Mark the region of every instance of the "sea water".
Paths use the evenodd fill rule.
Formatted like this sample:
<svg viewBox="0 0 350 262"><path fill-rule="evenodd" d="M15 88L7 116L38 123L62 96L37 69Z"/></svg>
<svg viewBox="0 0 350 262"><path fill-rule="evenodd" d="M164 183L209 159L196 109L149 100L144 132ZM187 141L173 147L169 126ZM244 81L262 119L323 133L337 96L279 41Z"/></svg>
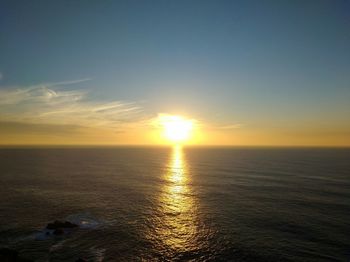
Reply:
<svg viewBox="0 0 350 262"><path fill-rule="evenodd" d="M0 148L0 246L17 250L21 256L37 261L74 261L81 258L91 261L350 261L350 149L322 148L260 148L178 147L158 147L32 148ZM46 225L55 220L65 220L78 224L79 228L58 236L45 234Z"/></svg>

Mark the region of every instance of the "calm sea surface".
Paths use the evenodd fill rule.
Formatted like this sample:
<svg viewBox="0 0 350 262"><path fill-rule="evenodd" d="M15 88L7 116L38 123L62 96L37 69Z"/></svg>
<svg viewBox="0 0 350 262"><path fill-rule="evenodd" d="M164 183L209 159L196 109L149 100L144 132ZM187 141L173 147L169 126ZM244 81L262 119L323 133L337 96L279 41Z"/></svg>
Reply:
<svg viewBox="0 0 350 262"><path fill-rule="evenodd" d="M38 261L74 261L80 257L90 261L350 261L350 149L283 149L177 148L74 148L0 149L0 247L8 247L18 250L22 256ZM66 220L79 224L80 228L62 236L47 236L44 229L48 223L57 219Z"/></svg>

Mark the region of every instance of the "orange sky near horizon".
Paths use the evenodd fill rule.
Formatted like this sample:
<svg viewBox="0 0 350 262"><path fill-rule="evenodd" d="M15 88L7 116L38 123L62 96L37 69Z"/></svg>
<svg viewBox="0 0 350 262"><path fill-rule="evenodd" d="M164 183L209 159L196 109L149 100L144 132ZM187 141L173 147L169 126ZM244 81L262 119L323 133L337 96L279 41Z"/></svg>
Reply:
<svg viewBox="0 0 350 262"><path fill-rule="evenodd" d="M110 129L102 128L67 126L31 124L21 124L7 123L0 127L0 145L106 145L172 145L178 143L178 141L172 141L166 138L164 134L164 128L152 126L142 126L126 129L122 131L114 131ZM298 129L292 130L286 129L256 128L252 128L245 126L229 129L220 128L207 125L198 125L193 130L190 137L187 141L179 142L185 145L196 145L203 146L207 145L230 146L335 146L339 147L346 146L350 146L350 137L348 133L344 132L326 132L326 130L320 130Z"/></svg>

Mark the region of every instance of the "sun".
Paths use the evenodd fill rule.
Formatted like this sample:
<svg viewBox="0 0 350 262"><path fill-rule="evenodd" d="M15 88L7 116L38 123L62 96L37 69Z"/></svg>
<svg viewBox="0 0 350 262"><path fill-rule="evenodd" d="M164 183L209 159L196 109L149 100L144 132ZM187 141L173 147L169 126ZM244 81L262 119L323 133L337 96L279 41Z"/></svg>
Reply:
<svg viewBox="0 0 350 262"><path fill-rule="evenodd" d="M186 119L180 116L172 115L163 115L160 119L160 123L163 128L163 134L167 140L177 143L184 142L190 139L193 128L193 121L191 120Z"/></svg>

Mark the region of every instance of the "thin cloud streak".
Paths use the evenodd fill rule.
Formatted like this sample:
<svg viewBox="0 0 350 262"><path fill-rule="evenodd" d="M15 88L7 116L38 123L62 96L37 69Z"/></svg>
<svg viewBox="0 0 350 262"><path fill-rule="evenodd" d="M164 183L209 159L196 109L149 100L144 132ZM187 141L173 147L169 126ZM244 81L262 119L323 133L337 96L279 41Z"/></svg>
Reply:
<svg viewBox="0 0 350 262"><path fill-rule="evenodd" d="M131 126L144 125L146 117L142 108L137 104L133 102L116 101L110 102L99 102L89 101L86 92L81 90L61 91L54 90L52 87L59 85L65 85L78 83L88 81L88 79L60 82L17 89L17 90L10 89L0 90L0 121L12 121L23 123L66 125L78 125L86 127L99 127L111 129L119 131Z"/></svg>
<svg viewBox="0 0 350 262"><path fill-rule="evenodd" d="M89 81L93 80L91 79L93 78L84 78L82 79L66 81L56 82L44 84L45 86L50 87L66 85L70 85L84 82Z"/></svg>

